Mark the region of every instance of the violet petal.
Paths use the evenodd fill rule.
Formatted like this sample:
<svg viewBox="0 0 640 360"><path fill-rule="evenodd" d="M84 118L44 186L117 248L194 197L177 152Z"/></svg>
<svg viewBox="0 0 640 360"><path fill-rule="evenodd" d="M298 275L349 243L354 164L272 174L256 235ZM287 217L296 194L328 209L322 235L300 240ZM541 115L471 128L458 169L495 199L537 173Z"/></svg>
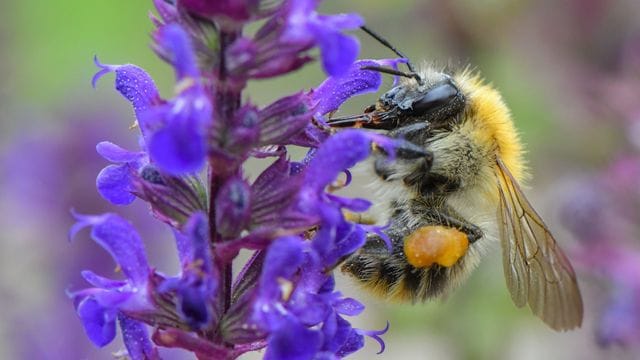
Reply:
<svg viewBox="0 0 640 360"><path fill-rule="evenodd" d="M341 76L346 74L349 70L351 66L357 58L360 49L360 45L356 37L346 35L336 32L328 32L323 34L319 39L319 45L321 50L322 62L323 67L326 73L332 76Z"/></svg>
<svg viewBox="0 0 640 360"><path fill-rule="evenodd" d="M313 359L314 354L318 351L321 345L322 337L320 332L311 330L291 319L286 320L276 332L271 334L268 339L268 344L264 358L266 360L279 360L283 359L290 360L302 360Z"/></svg>
<svg viewBox="0 0 640 360"><path fill-rule="evenodd" d="M205 158L205 147L204 140L196 129L190 124L171 124L154 134L149 145L149 152L153 161L161 168L167 172L176 175L195 172L203 166Z"/></svg>
<svg viewBox="0 0 640 360"><path fill-rule="evenodd" d="M113 340L116 334L116 312L111 310L107 310L92 298L86 298L77 306L77 312L84 327L86 333L89 338L96 346L101 347L105 346Z"/></svg>
<svg viewBox="0 0 640 360"><path fill-rule="evenodd" d="M95 57L94 61L101 70L95 75L92 81L94 87L99 78L110 72L115 72L116 76L115 83L115 89L119 92L128 100L132 103L135 113L137 114L162 101L159 96L157 89L153 80L142 68L131 64L121 65L107 65L103 64Z"/></svg>
<svg viewBox="0 0 640 360"><path fill-rule="evenodd" d="M127 205L133 202L136 198L133 192L135 189L133 185L132 178L134 170L127 164L123 164L121 165L110 165L101 170L96 179L96 186L98 191L103 198L116 205Z"/></svg>
<svg viewBox="0 0 640 360"><path fill-rule="evenodd" d="M342 76L331 76L322 83L313 91L312 96L313 100L318 102L315 108L316 113L323 115L336 110L348 99L354 96L377 91L382 83L382 76L379 72L360 69L365 66L387 66L396 67L397 63L405 61L402 59L385 59L383 60L360 60L353 63Z"/></svg>
<svg viewBox="0 0 640 360"><path fill-rule="evenodd" d="M131 360L155 360L160 359L157 349L152 343L148 335L146 325L127 316L120 314L118 318L122 332L123 341L127 350Z"/></svg>
<svg viewBox="0 0 640 360"><path fill-rule="evenodd" d="M266 299L276 300L280 298L281 292L277 278L289 279L297 270L302 263L303 259L303 245L300 239L296 237L285 237L276 240L269 248L266 257L260 280L260 289Z"/></svg>
<svg viewBox="0 0 640 360"><path fill-rule="evenodd" d="M133 284L140 285L146 284L150 271L142 241L134 227L127 221L118 215L111 213L107 213L102 215L91 215L73 214L77 221L73 229L74 233L85 227L92 226L91 236L93 240L107 250L116 262L122 269L127 278L131 280Z"/></svg>
<svg viewBox="0 0 640 360"><path fill-rule="evenodd" d="M102 141L96 145L96 150L100 156L107 160L111 162L118 163L134 162L139 160L144 156L144 152L133 152L125 149L115 144L108 141Z"/></svg>
<svg viewBox="0 0 640 360"><path fill-rule="evenodd" d="M89 270L85 270L80 273L84 279L92 285L98 288L107 289L112 289L121 287L127 284L125 281L115 280L109 279L96 274Z"/></svg>
<svg viewBox="0 0 640 360"><path fill-rule="evenodd" d="M361 313L365 308L363 304L356 300L352 298L343 298L333 303L334 307L339 314L350 316L355 316Z"/></svg>
<svg viewBox="0 0 640 360"><path fill-rule="evenodd" d="M326 186L335 180L339 173L353 166L358 162L365 159L371 153L371 137L367 132L349 129L341 132L331 137L319 148L314 157L310 162L305 175L307 187L321 192Z"/></svg>
<svg viewBox="0 0 640 360"><path fill-rule="evenodd" d="M158 43L171 57L172 64L176 72L176 76L179 81L185 78L195 78L199 77L199 71L189 36L178 24L170 24L160 29L158 35Z"/></svg>
<svg viewBox="0 0 640 360"><path fill-rule="evenodd" d="M384 329L380 330L366 330L358 329L357 332L363 335L365 335L373 339L377 342L378 342L381 348L379 352L376 354L380 354L384 352L385 348L385 344L381 337L379 336L385 334L388 330L391 324L387 321L386 327Z"/></svg>

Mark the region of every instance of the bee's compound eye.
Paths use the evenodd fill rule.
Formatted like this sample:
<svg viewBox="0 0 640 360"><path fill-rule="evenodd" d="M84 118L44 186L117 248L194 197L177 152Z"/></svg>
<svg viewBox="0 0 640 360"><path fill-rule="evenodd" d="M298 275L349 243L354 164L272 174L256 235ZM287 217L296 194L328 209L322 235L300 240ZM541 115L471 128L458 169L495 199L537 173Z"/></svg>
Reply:
<svg viewBox="0 0 640 360"><path fill-rule="evenodd" d="M435 110L447 105L457 97L459 92L456 86L449 81L445 83L437 86L429 90L420 98L412 103L412 109L414 114L423 114L430 111Z"/></svg>

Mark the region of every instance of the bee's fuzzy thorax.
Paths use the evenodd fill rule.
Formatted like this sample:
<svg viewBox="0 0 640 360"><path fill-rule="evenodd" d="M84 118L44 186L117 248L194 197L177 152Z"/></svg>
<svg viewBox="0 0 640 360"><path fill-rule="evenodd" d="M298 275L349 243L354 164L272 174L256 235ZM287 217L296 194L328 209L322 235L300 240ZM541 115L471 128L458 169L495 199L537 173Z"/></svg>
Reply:
<svg viewBox="0 0 640 360"><path fill-rule="evenodd" d="M527 179L526 165L523 155L523 147L518 133L512 120L511 113L499 92L483 80L479 74L467 69L452 76L466 97L467 104L466 119L471 122L473 130L471 134L478 145L488 148L495 148L497 154L517 180L521 182Z"/></svg>

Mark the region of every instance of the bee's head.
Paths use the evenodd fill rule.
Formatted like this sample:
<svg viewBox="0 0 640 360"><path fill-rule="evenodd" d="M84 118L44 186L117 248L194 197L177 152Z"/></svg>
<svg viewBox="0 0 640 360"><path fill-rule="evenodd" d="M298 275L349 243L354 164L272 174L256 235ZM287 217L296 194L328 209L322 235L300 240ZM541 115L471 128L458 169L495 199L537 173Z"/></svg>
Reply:
<svg viewBox="0 0 640 360"><path fill-rule="evenodd" d="M446 74L429 70L422 73L404 73L384 68L378 68L370 67L370 69L408 77L404 81L382 95L376 103L366 108L363 115L352 116L330 120L329 122L333 127L354 126L375 129L393 130L400 127L414 123L421 122L428 123L430 128L445 128L457 120L458 115L464 111L466 104L466 98L453 78Z"/></svg>
<svg viewBox="0 0 640 360"><path fill-rule="evenodd" d="M378 34L363 25L361 29L402 58L405 58L409 73L390 68L375 66L365 66L360 69L381 72L405 78L401 83L382 95L376 103L366 108L363 114L331 119L327 122L332 126L337 127L359 127L377 129L393 130L408 124L423 122L428 124L430 128L444 128L453 123L464 110L466 105L466 98L450 75L431 69L418 73L406 56Z"/></svg>
<svg viewBox="0 0 640 360"><path fill-rule="evenodd" d="M451 122L465 109L466 98L451 76L442 73L428 72L418 78L405 81L382 95L375 106L375 111L383 114L388 113L387 119L395 124L390 129L416 122L426 122L436 127L441 127Z"/></svg>

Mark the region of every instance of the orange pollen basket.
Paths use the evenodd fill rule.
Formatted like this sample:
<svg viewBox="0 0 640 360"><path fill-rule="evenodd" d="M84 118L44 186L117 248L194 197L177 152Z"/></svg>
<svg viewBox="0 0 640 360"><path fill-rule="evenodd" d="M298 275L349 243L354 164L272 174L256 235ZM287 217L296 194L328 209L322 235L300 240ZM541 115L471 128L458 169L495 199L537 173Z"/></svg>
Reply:
<svg viewBox="0 0 640 360"><path fill-rule="evenodd" d="M454 228L439 226L423 226L418 229L405 238L404 245L404 251L408 261L411 265L417 268L422 268L431 266L437 264L446 267L450 267L456 264L459 259L465 254L469 246L469 242L466 234Z"/></svg>

